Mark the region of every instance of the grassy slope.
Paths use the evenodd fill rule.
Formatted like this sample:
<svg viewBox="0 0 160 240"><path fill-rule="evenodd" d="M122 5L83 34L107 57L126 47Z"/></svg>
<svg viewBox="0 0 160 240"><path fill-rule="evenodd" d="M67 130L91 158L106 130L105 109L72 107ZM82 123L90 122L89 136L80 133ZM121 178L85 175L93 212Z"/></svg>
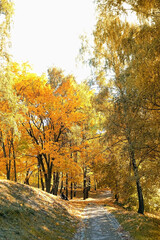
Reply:
<svg viewBox="0 0 160 240"><path fill-rule="evenodd" d="M122 209L115 209L112 211L115 216L125 231L128 231L133 238L135 240L160 240L160 217L158 216L153 215L145 213L145 215L141 215L135 212L130 211L126 211Z"/></svg>
<svg viewBox="0 0 160 240"><path fill-rule="evenodd" d="M70 207L67 202L60 199L59 198L35 188L25 185L8 181L0 181L0 239L15 240L41 239L45 240L60 239L71 240L74 234L78 222L76 218L69 213Z"/></svg>

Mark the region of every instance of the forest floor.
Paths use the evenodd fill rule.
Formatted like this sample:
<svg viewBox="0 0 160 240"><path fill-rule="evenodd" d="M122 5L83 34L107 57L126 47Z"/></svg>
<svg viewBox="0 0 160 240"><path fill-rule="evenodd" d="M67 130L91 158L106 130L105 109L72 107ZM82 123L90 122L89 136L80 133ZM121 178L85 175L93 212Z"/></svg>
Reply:
<svg viewBox="0 0 160 240"><path fill-rule="evenodd" d="M56 240L60 239L65 240L90 240L103 240L101 239L110 240L130 239L139 240L156 240L160 239L160 217L153 215L140 215L134 212L125 210L124 208L115 204L109 191L104 190L92 191L88 199L84 201L82 198L82 193L77 193L77 198L67 201L61 199L36 188L10 181L0 180L0 240L32 240L36 239L49 240Z"/></svg>

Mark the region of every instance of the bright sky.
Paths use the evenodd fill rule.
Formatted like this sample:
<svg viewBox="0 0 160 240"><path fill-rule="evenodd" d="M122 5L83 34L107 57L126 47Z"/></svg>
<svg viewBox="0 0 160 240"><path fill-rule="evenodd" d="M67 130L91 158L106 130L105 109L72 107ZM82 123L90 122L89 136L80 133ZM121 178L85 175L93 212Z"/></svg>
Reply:
<svg viewBox="0 0 160 240"><path fill-rule="evenodd" d="M60 67L67 74L74 74L74 75L78 81L84 80L89 74L89 68L83 67L80 65L76 67L77 64L75 60L78 54L81 42L79 36L86 32L87 33L92 33L95 22L94 13L94 5L93 0L14 0L15 4L15 10L14 25L12 29L12 53L14 60L19 62L23 61L24 62L28 61L32 66L36 73L41 74L45 72L48 68L53 66Z"/></svg>

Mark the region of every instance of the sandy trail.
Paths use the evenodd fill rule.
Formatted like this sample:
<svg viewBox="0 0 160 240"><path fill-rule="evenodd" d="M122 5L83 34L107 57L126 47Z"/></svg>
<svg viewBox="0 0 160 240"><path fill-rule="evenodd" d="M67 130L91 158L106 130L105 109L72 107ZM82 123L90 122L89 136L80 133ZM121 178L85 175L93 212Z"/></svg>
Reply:
<svg viewBox="0 0 160 240"><path fill-rule="evenodd" d="M83 225L84 226L79 229L74 238L74 240L115 240L130 239L125 236L119 231L120 227L120 225L113 215L102 205L95 204L97 199L93 199L92 202L90 199L90 203L86 206L81 214L82 218ZM100 195L98 199L108 198L108 200L111 196L111 195L110 191L106 191L106 192Z"/></svg>

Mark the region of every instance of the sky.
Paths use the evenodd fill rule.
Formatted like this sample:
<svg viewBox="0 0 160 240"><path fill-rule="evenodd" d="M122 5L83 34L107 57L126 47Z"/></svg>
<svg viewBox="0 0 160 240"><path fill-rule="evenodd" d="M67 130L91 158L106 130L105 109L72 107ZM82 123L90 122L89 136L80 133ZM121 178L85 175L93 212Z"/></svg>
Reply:
<svg viewBox="0 0 160 240"><path fill-rule="evenodd" d="M80 35L87 33L87 35L92 33L95 22L95 12L93 0L14 0L15 6L15 12L12 30L12 51L13 59L18 62L25 62L27 61L32 65L33 71L40 75L47 72L47 68L54 66L62 69L67 74L73 74L76 78L78 82L82 81L90 75L89 68L82 66L82 64L76 62L76 58L79 52L81 44Z"/></svg>

